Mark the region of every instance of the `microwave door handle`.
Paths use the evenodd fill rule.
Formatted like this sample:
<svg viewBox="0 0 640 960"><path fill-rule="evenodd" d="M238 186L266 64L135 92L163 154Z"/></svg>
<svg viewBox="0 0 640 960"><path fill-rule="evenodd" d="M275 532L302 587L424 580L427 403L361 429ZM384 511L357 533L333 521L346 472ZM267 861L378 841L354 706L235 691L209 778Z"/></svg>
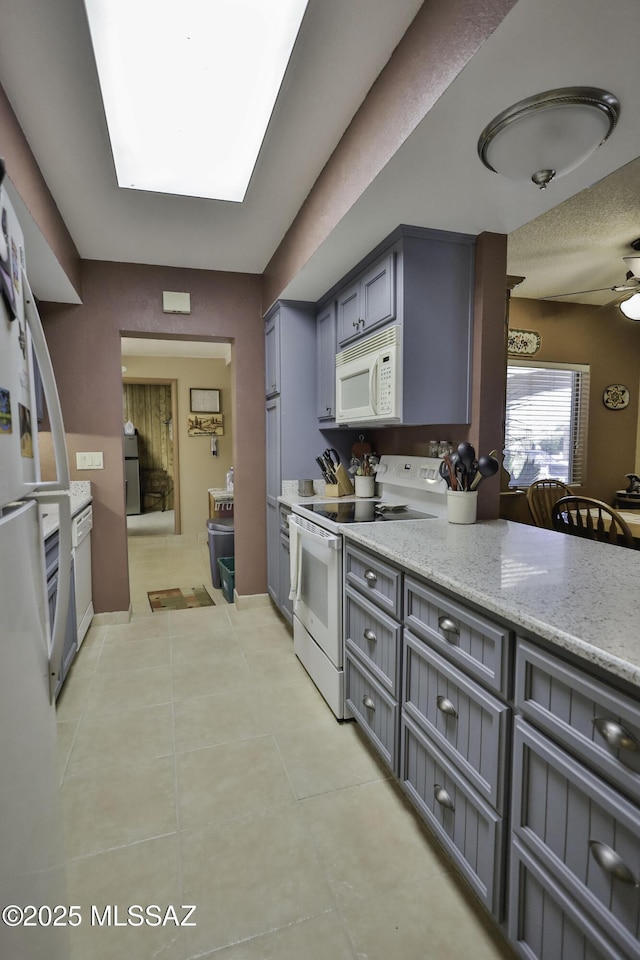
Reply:
<svg viewBox="0 0 640 960"><path fill-rule="evenodd" d="M376 415L378 412L378 380L379 358L378 356L372 366L370 377L369 390L371 406Z"/></svg>

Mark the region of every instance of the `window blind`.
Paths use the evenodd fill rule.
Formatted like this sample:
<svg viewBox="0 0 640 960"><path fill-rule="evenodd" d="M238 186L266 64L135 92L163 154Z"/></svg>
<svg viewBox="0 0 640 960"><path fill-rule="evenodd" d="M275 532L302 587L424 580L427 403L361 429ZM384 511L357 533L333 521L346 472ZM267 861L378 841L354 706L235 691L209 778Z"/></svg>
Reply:
<svg viewBox="0 0 640 960"><path fill-rule="evenodd" d="M555 477L567 483L581 483L586 472L586 450L589 398L589 366L554 363L541 364L534 361L511 361L507 368L507 376L504 467L510 475L510 487L527 486L537 479Z"/></svg>

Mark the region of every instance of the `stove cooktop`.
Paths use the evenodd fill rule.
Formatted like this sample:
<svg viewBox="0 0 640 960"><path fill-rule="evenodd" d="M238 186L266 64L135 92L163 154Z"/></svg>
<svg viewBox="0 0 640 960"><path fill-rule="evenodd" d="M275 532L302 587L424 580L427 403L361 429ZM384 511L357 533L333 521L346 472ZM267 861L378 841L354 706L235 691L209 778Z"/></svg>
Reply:
<svg viewBox="0 0 640 960"><path fill-rule="evenodd" d="M363 500L359 501L337 502L317 502L304 505L305 511L310 511L315 515L337 523L386 522L396 520L414 520L435 518L434 514L419 511L409 507L391 509L380 501Z"/></svg>

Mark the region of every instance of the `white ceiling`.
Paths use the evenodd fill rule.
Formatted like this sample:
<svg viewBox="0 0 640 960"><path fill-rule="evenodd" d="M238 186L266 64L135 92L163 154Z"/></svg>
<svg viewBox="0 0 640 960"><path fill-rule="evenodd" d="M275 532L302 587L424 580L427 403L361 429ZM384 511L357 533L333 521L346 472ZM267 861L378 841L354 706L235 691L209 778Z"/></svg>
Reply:
<svg viewBox="0 0 640 960"><path fill-rule="evenodd" d="M401 222L476 234L485 230L509 234L509 273L527 276L515 295L536 297L622 283L629 242L640 235L640 106L637 59L640 5L636 0L520 0L507 17L286 290L286 295L316 300L344 271ZM419 8L419 0L311 0L245 203L237 204L117 190L82 0L0 0L0 77L50 189L82 257L261 273L357 108ZM511 183L483 168L475 149L480 132L495 115L522 98L551 88L582 84L606 88L621 99L621 119L610 140L576 171L543 190ZM64 286L35 231L28 254L34 292L45 300L63 296ZM577 298L585 302L606 302L613 293ZM483 0L473 0L480 13Z"/></svg>

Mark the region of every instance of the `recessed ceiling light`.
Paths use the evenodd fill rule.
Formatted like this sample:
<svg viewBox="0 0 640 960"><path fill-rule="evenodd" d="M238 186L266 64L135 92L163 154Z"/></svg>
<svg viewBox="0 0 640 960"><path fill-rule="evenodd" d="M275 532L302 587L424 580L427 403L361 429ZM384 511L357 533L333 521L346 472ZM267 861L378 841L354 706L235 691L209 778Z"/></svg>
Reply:
<svg viewBox="0 0 640 960"><path fill-rule="evenodd" d="M308 1L304 0L170 0L85 0L88 19L119 187L231 201L243 201Z"/></svg>

